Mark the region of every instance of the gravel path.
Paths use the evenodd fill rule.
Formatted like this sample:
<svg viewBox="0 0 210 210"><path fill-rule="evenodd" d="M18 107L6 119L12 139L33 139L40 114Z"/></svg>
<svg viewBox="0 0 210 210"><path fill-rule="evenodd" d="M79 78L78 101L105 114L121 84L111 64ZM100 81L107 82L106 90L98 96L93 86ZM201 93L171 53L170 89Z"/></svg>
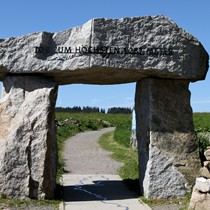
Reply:
<svg viewBox="0 0 210 210"><path fill-rule="evenodd" d="M64 188L64 209L68 210L72 209L77 210L90 210L107 209L111 210L124 209L137 210L135 209L152 210L148 206L140 202L133 193L129 191L117 173L117 171L123 164L113 160L109 157L110 153L100 148L98 142L101 135L108 132L114 131L115 128L108 128L97 131L93 131L81 133L78 134L65 141L63 155L65 163L65 170L70 173L62 175L62 181Z"/></svg>
<svg viewBox="0 0 210 210"><path fill-rule="evenodd" d="M117 171L123 164L113 160L109 156L110 152L104 150L99 147L98 141L101 135L108 132L114 131L115 128L107 128L96 131L91 131L80 133L72 137L65 141L65 144L63 154L65 165L64 169L68 172L72 174L117 174Z"/></svg>
<svg viewBox="0 0 210 210"><path fill-rule="evenodd" d="M92 174L118 174L117 171L123 164L113 160L109 157L110 153L104 150L99 147L98 141L101 135L107 132L114 131L115 128L106 128L96 131L91 131L80 133L72 137L65 141L65 144L63 154L64 159L65 163L65 170L72 174L87 174L85 175ZM152 206L152 210L177 210L184 206L182 205L175 205L177 204L166 205Z"/></svg>

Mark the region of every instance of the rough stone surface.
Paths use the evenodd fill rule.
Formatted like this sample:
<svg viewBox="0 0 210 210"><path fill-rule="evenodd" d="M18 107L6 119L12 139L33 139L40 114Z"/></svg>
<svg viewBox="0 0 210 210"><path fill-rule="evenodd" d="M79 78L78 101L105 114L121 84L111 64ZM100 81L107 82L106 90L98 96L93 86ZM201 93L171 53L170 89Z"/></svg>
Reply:
<svg viewBox="0 0 210 210"><path fill-rule="evenodd" d="M210 161L204 161L203 163L204 167L206 167L209 171L210 169Z"/></svg>
<svg viewBox="0 0 210 210"><path fill-rule="evenodd" d="M65 31L56 33L41 32L14 38L0 39L0 79L2 79L9 73L40 73L44 75L51 76L60 84L79 83L104 84L112 84L138 81L145 77L177 78L193 80L194 81L204 79L208 68L208 54L198 40L184 30L179 27L172 21L164 16L161 15L157 16L152 16L116 19L93 19L81 26L69 29ZM41 47L45 49L45 53L36 53L35 47ZM100 49L94 51L94 47ZM93 47L88 51L89 46ZM102 49L99 47L109 47ZM71 54L69 48L71 46Z"/></svg>
<svg viewBox="0 0 210 210"><path fill-rule="evenodd" d="M210 161L210 149L207 149L204 153L204 154L206 158L206 160Z"/></svg>
<svg viewBox="0 0 210 210"><path fill-rule="evenodd" d="M210 179L210 173L208 169L209 168L203 167L199 170L199 172L200 176Z"/></svg>
<svg viewBox="0 0 210 210"><path fill-rule="evenodd" d="M0 193L10 197L51 198L54 196L56 170L57 164L57 150L55 129L54 122L54 109L57 91L57 87L55 82L51 82L43 77L33 76L8 76L4 82L4 86L3 97L0 101L0 176Z"/></svg>
<svg viewBox="0 0 210 210"><path fill-rule="evenodd" d="M209 210L210 208L210 194L208 193L202 193L195 189L194 188L192 195L189 206L188 210Z"/></svg>
<svg viewBox="0 0 210 210"><path fill-rule="evenodd" d="M141 193L150 198L158 198L181 197L185 195L193 184L200 166L198 154L196 146L192 115L192 111L190 105L190 93L188 89L189 82L187 81L156 79L147 78L137 83L135 104L136 110L137 128L137 133L139 156L139 164Z"/></svg>
<svg viewBox="0 0 210 210"><path fill-rule="evenodd" d="M209 192L210 192L210 179L206 179L202 177L198 177L200 178L196 178L196 183L194 187L194 189L198 190L204 193Z"/></svg>

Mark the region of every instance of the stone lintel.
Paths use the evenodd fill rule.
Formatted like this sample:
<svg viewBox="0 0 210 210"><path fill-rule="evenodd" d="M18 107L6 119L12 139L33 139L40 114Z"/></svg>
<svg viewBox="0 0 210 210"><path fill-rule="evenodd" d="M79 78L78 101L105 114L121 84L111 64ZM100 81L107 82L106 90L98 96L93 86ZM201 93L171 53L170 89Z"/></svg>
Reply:
<svg viewBox="0 0 210 210"><path fill-rule="evenodd" d="M193 36L181 28L170 19L162 15L149 16L114 19L99 18L93 19L80 26L68 29L64 31L55 33L47 32L40 32L17 37L0 40L0 80L4 79L9 73L20 74L24 74L31 73L54 77L55 81L60 84L84 83L85 84L117 84L138 81L146 77L157 77L171 79L187 79L193 81L204 80L208 69L208 62L209 58L208 54L200 42Z"/></svg>

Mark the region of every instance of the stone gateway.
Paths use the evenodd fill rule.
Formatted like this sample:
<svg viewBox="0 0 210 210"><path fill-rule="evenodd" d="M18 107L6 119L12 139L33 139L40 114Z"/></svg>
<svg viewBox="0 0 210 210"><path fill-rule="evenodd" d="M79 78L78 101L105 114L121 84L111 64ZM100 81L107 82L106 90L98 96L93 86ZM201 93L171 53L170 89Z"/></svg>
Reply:
<svg viewBox="0 0 210 210"><path fill-rule="evenodd" d="M53 198L55 183L57 156L56 134L54 121L56 96L58 85L78 83L87 84L117 84L133 82L137 82L136 89L135 105L137 124L136 122L138 145L140 183L141 193L150 198L182 197L189 191L194 183L196 174L192 173L199 167L199 160L196 146L190 101L189 83L205 79L208 68L208 55L201 43L194 37L179 27L166 16L155 16L115 19L107 19L101 18L91 20L80 26L56 33L41 32L14 38L0 39L0 78L3 82L3 97L0 101L0 193L13 197L46 198Z"/></svg>

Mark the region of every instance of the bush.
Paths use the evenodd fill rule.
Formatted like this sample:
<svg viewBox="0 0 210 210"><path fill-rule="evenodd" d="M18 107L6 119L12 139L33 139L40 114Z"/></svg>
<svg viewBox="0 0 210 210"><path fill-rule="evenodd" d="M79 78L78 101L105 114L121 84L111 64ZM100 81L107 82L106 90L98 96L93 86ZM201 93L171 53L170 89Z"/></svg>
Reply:
<svg viewBox="0 0 210 210"><path fill-rule="evenodd" d="M199 149L199 153L201 162L205 161L205 158L204 153L207 147L210 146L210 113L194 113L193 115L195 130L198 148Z"/></svg>
<svg viewBox="0 0 210 210"><path fill-rule="evenodd" d="M206 127L201 128L201 127L195 129L196 136L197 142L198 147L199 151L200 154L203 155L207 147L210 146L210 130L209 128L205 126Z"/></svg>

